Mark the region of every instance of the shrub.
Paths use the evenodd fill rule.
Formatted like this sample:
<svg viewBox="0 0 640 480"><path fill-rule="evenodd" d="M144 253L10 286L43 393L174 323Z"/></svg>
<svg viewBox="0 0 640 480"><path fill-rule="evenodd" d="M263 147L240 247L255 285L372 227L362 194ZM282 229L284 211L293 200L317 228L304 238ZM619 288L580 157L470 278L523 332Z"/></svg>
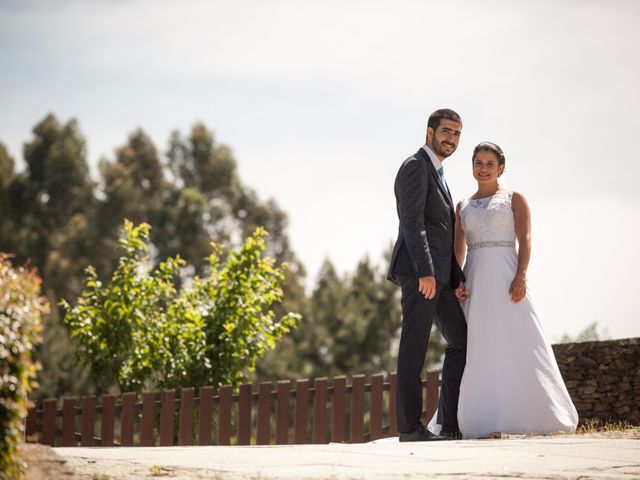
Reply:
<svg viewBox="0 0 640 480"><path fill-rule="evenodd" d="M292 328L299 318L299 314L289 313L276 321L272 305L282 300L283 270L271 259L264 256L266 230L259 228L242 244L238 251L233 251L222 261L222 248L214 244L209 259L209 273L205 278L184 279L181 274L186 263L178 256L166 259L154 269L150 268L149 253L149 224L134 225L126 220L120 243L123 254L109 282L103 285L92 266L87 268L83 291L73 308L64 300L65 319L78 346L77 357L89 366L96 382L106 388L115 382L121 391L140 391L144 388L155 389L226 383L235 385L247 379L247 372L254 370L257 358L275 346L275 341Z"/></svg>
<svg viewBox="0 0 640 480"><path fill-rule="evenodd" d="M5 479L22 478L22 466L16 451L18 443L22 441L24 433L24 422L27 412L27 396L34 386L36 366L31 359L31 353L35 345L40 342L41 316L48 311L48 304L40 294L41 281L34 269L21 268L13 268L7 256L0 252L0 478Z"/></svg>

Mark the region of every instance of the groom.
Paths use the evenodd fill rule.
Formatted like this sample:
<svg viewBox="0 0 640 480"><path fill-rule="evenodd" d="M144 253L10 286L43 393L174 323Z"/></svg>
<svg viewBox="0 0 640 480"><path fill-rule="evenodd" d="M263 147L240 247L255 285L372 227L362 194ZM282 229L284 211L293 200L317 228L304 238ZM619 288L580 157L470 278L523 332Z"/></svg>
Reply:
<svg viewBox="0 0 640 480"><path fill-rule="evenodd" d="M456 295L464 299L464 276L454 254L453 246L455 217L454 207L441 163L457 149L463 123L457 113L449 109L441 109L432 113L427 124L426 144L403 162L396 177L394 186L399 222L399 231L391 259L388 279L401 287L402 327L397 368L397 423L400 441L422 441L460 438L457 416L457 408L460 383L466 360L467 326ZM442 381L438 412L438 423L442 425L440 436L429 432L420 420L422 409L422 385L421 374L425 360L430 332L434 319L447 344L442 372Z"/></svg>

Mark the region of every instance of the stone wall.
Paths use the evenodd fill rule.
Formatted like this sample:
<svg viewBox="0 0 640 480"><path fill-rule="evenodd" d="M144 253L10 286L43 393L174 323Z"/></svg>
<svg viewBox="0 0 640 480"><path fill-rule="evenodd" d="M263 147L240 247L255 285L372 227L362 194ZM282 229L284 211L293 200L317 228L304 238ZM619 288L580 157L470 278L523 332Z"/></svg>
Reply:
<svg viewBox="0 0 640 480"><path fill-rule="evenodd" d="M640 338L560 344L553 345L553 349L566 386L582 421L588 418L598 418L602 420L625 421L634 425L640 425Z"/></svg>

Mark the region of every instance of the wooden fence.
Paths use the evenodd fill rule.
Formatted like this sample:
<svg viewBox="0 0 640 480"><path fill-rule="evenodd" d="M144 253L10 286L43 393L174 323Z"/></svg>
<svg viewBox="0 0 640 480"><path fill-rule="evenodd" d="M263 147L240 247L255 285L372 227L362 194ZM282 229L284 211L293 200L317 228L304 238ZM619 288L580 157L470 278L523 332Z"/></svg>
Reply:
<svg viewBox="0 0 640 480"><path fill-rule="evenodd" d="M383 374L372 375L365 385L365 375L353 375L349 386L346 377L320 378L314 380L280 381L259 383L256 388L249 384L242 384L235 393L231 386L219 386L216 392L212 386L200 387L197 391L193 388L181 389L178 399L174 390L158 392L129 393L102 396L99 402L94 396L62 399L61 407L57 399L48 399L30 408L26 423L26 440L57 446L136 446L289 444L341 442L357 443L397 435L395 412L395 392L396 376L393 372L385 379ZM439 372L428 372L423 383L426 393L425 419L429 419L438 405Z"/></svg>

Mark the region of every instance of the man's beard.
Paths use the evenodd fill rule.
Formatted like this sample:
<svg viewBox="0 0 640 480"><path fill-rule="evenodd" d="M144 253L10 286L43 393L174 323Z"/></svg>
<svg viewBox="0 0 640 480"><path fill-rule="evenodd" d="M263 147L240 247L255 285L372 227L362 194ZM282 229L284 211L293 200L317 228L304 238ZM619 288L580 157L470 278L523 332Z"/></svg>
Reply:
<svg viewBox="0 0 640 480"><path fill-rule="evenodd" d="M434 137L433 142L433 147L434 153L438 156L443 159L446 158L455 152L456 148L456 146L455 145L451 145L452 151L451 149L451 153L446 153L444 150L443 142L438 142Z"/></svg>

